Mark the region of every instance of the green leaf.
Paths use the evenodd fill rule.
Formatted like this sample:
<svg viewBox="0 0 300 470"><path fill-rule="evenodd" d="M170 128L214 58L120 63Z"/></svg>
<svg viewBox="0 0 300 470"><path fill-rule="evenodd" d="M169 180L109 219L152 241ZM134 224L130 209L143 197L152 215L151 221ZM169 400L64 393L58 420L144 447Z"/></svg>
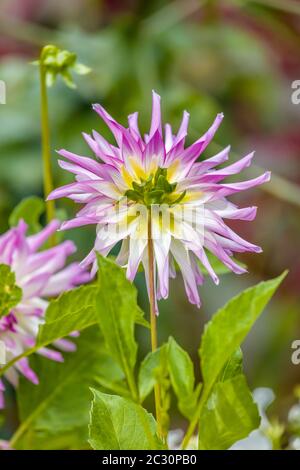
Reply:
<svg viewBox="0 0 300 470"><path fill-rule="evenodd" d="M139 308L137 308L135 314L135 322L136 324L144 327L148 329L150 329L150 325L148 321L146 320L144 316L144 312Z"/></svg>
<svg viewBox="0 0 300 470"><path fill-rule="evenodd" d="M243 356L242 351L239 347L227 361L218 379L218 381L225 381L243 373Z"/></svg>
<svg viewBox="0 0 300 470"><path fill-rule="evenodd" d="M152 352L148 353L142 362L140 366L138 378L138 385L140 398L143 403L144 399L151 393L157 380L156 373L160 366L161 362L161 357L164 352L167 348L166 344Z"/></svg>
<svg viewBox="0 0 300 470"><path fill-rule="evenodd" d="M10 215L9 220L9 224L12 228L17 225L20 219L24 220L28 226L28 233L31 234L36 233L41 230L41 226L39 222L40 217L43 213L45 209L45 205L44 201L40 198L36 196L32 196L22 200L14 209Z"/></svg>
<svg viewBox="0 0 300 470"><path fill-rule="evenodd" d="M135 396L136 393L134 381L134 369L136 361L137 351L137 344L134 337L135 321L141 309L137 306L137 292L135 286L127 280L123 269L110 260L102 257L98 256L98 262L99 270L98 281L102 295L98 295L96 299L96 313L101 330L103 334L108 351L120 366L124 372L132 392Z"/></svg>
<svg viewBox="0 0 300 470"><path fill-rule="evenodd" d="M104 284L100 285L93 283L94 284L85 285L64 293L60 295L57 299L51 301L46 312L46 319L45 324L41 325L39 330L36 347L40 347L48 344L59 338L66 336L75 330L81 330L99 322L99 312L96 312L96 300L101 304L104 299L111 299L119 296L118 292L114 291L113 285L109 288ZM150 324L143 318L143 313L136 304L134 311L134 322L146 327ZM109 262L106 273L107 277L110 270L111 270L110 276L113 277L114 269L114 263Z"/></svg>
<svg viewBox="0 0 300 470"><path fill-rule="evenodd" d="M115 395L108 395L92 389L94 397L91 410L91 418L89 430L90 434L89 442L92 447L97 450L153 450L163 448L156 434L156 423L152 415L148 413L145 409L129 400Z"/></svg>
<svg viewBox="0 0 300 470"><path fill-rule="evenodd" d="M259 427L260 421L259 414L244 376L240 374L232 378L216 384L206 404L203 409L200 417L199 438L199 450L220 450L227 449L237 441L246 437L253 430Z"/></svg>
<svg viewBox="0 0 300 470"><path fill-rule="evenodd" d="M200 354L204 384L206 389L207 394L227 362L243 341L258 317L286 275L284 272L282 275L270 281L262 282L257 285L246 290L232 299L214 315L211 321L207 324L201 341Z"/></svg>
<svg viewBox="0 0 300 470"><path fill-rule="evenodd" d="M39 348L48 344L59 338L66 336L76 330L81 330L96 323L95 308L95 300L98 294L97 286L93 285L85 285L64 293L54 300L50 302L49 306L46 312L46 320L44 324L40 326L37 339L36 348Z"/></svg>
<svg viewBox="0 0 300 470"><path fill-rule="evenodd" d="M87 446L88 431L90 392L89 387L95 386L97 377L103 376L110 380L119 379L120 373L105 352L103 339L98 328L90 328L82 333L76 341L77 345L77 352L64 353L64 363L58 363L37 355L31 357L31 367L36 370L39 378L39 386L34 385L25 379L21 379L17 394L21 424L13 440L16 447L25 449L42 448L61 445L65 448L83 448Z"/></svg>
<svg viewBox="0 0 300 470"><path fill-rule="evenodd" d="M193 418L196 409L200 388L194 389L195 383L194 369L193 364L187 352L178 345L175 340L171 336L168 343L168 365L172 386L178 400L178 407L181 412L186 418L191 419Z"/></svg>
<svg viewBox="0 0 300 470"><path fill-rule="evenodd" d="M17 305L20 301L22 297L22 292L21 288L16 285L15 280L15 274L11 270L9 266L4 264L0 264L0 318L9 314L10 310Z"/></svg>

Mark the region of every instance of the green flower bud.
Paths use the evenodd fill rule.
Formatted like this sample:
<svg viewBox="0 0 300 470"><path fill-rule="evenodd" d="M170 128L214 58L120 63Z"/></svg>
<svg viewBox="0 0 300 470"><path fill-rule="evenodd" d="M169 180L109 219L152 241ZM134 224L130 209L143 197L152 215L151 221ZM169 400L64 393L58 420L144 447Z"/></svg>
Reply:
<svg viewBox="0 0 300 470"><path fill-rule="evenodd" d="M53 45L47 45L41 50L40 59L32 63L41 66L44 70L47 86L50 87L54 84L58 75L60 75L69 88L76 88L76 86L71 75L71 71L79 75L83 75L88 73L92 70L83 64L77 63L77 55L74 53L66 50L62 50Z"/></svg>

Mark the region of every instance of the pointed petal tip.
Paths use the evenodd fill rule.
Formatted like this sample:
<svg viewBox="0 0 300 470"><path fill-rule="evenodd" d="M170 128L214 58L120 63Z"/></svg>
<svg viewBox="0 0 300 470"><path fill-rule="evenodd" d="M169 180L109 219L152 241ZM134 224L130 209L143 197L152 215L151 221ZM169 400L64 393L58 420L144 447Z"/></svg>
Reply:
<svg viewBox="0 0 300 470"><path fill-rule="evenodd" d="M248 155L245 155L247 156L243 158L248 159L246 166L246 168L250 167L252 163L253 157L254 159L255 151L250 152Z"/></svg>
<svg viewBox="0 0 300 470"><path fill-rule="evenodd" d="M157 98L161 99L161 97L153 88L152 90L152 95L153 97L157 97Z"/></svg>
<svg viewBox="0 0 300 470"><path fill-rule="evenodd" d="M265 182L266 182L270 181L271 177L271 171L266 171L264 175L265 175Z"/></svg>
<svg viewBox="0 0 300 470"><path fill-rule="evenodd" d="M64 157L65 157L66 152L67 153L71 153L69 151L64 148L60 148L62 149L55 150L56 153Z"/></svg>
<svg viewBox="0 0 300 470"><path fill-rule="evenodd" d="M229 159L229 155L231 150L231 146L230 144L226 147L225 147L224 151L226 156L225 159L227 160Z"/></svg>
<svg viewBox="0 0 300 470"><path fill-rule="evenodd" d="M102 117L105 112L104 108L99 103L96 103L92 104L92 110L96 112Z"/></svg>

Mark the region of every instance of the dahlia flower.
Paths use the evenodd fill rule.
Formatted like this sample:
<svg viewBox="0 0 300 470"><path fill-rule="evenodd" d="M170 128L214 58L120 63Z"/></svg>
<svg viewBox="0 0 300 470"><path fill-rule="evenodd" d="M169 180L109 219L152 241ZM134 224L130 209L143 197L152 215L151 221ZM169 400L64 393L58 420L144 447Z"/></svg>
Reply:
<svg viewBox="0 0 300 470"><path fill-rule="evenodd" d="M181 270L189 302L201 306L197 286L202 284L204 279L201 265L205 268L215 283L220 282L207 257L207 249L231 270L239 275L246 271L231 258L234 252L260 252L261 248L243 239L227 226L223 219L254 220L256 213L256 207L239 208L227 200L227 196L256 186L270 180L269 171L251 180L234 183L223 183L224 178L238 173L251 164L253 152L223 169L214 169L218 165L224 163L228 158L230 147L226 148L216 155L203 161L197 161L212 139L223 118L220 113L206 133L190 146L185 146L189 117L185 110L178 132L174 134L170 124L166 124L163 135L159 94L153 93L153 104L150 131L142 138L138 125L138 112L128 116L128 128L124 127L117 122L98 103L92 106L112 132L117 145L110 144L98 133L93 131L92 135L82 134L95 155L96 159L80 156L65 150L57 152L67 160L58 160L61 168L75 174L76 181L55 190L50 194L49 199L65 197L84 205L75 218L62 224L62 230L89 224L97 224L97 235L94 247L82 263L85 268L93 263L92 272L96 271L96 251L105 256L121 241L121 247L116 261L126 268L128 280L133 280L141 262L145 271L149 291L148 268L148 245L150 236L153 243L155 266L155 291L158 299L168 297L169 277L175 277L177 267Z"/></svg>
<svg viewBox="0 0 300 470"><path fill-rule="evenodd" d="M90 275L81 268L77 262L65 267L66 258L75 251L75 245L70 241L65 241L55 247L42 251L38 251L51 234L56 231L59 226L59 222L55 220L37 234L26 237L27 225L21 220L17 227L11 229L0 237L0 264L7 264L15 275L16 283L22 290L22 298L18 305L11 310L8 315L0 318L0 339L5 345L7 362L22 354L26 349L34 346L39 326L43 321L44 314L48 304L47 298L55 296L89 279ZM29 365L28 360L26 356L18 361L4 373L6 378L15 388L18 383L18 373L20 373L33 383L38 384L38 378ZM44 347L36 351L41 355L56 361L64 361L60 351ZM63 351L73 351L75 346L72 342L66 339L60 339L52 344ZM4 407L4 384L0 379L0 408Z"/></svg>

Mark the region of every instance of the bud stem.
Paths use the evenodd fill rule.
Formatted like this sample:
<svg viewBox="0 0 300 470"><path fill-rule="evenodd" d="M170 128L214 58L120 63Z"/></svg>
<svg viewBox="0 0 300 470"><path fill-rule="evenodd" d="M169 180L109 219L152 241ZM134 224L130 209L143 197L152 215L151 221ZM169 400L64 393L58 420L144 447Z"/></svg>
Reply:
<svg viewBox="0 0 300 470"><path fill-rule="evenodd" d="M40 88L41 110L41 122L42 144L43 172L44 195L45 199L46 199L54 187L53 184L53 180L51 162L50 135L49 121L48 108L48 103L46 79L46 74L44 66L41 59L39 67L40 71ZM55 215L55 209L54 200L46 201L46 213L47 223L50 223L54 219ZM55 234L53 234L50 239L50 245L54 247L56 240Z"/></svg>

